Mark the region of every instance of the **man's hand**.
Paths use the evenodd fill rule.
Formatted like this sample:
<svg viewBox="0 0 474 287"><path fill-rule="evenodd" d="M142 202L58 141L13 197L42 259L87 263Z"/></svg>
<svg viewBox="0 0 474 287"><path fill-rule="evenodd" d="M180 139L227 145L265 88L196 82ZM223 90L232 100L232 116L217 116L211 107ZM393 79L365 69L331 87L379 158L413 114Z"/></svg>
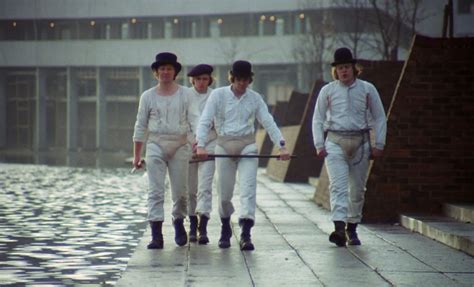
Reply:
<svg viewBox="0 0 474 287"><path fill-rule="evenodd" d="M132 164L135 169L139 169L142 168L145 161L139 157L134 157Z"/></svg>
<svg viewBox="0 0 474 287"><path fill-rule="evenodd" d="M382 156L383 152L384 151L376 148L372 148L371 153L371 158L378 158Z"/></svg>
<svg viewBox="0 0 474 287"><path fill-rule="evenodd" d="M202 147L197 147L196 150L196 155L197 159L204 160L206 160L208 157L208 153L206 149Z"/></svg>
<svg viewBox="0 0 474 287"><path fill-rule="evenodd" d="M321 158L325 158L328 154L326 150L324 149L326 148L324 148L320 149L320 150L315 153L317 153L317 157Z"/></svg>
<svg viewBox="0 0 474 287"><path fill-rule="evenodd" d="M283 148L280 148L280 152L279 154L280 158L278 159L283 160L290 160L291 156L290 155L285 147L281 147Z"/></svg>

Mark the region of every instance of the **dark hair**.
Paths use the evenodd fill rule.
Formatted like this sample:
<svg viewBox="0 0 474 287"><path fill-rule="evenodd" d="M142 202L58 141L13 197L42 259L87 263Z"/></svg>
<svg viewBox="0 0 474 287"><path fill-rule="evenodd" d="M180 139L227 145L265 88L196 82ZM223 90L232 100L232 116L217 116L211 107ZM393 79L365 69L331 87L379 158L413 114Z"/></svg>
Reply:
<svg viewBox="0 0 474 287"><path fill-rule="evenodd" d="M248 79L250 80L249 84L253 82L253 78L252 76L246 77L237 77L233 75L230 73L229 72L228 79L230 83L234 83L235 79Z"/></svg>
<svg viewBox="0 0 474 287"><path fill-rule="evenodd" d="M357 78L361 74L363 69L361 65L354 63L351 65L354 73L354 77ZM336 66L333 66L331 69L331 73L332 77L334 80L338 80L338 78L336 70Z"/></svg>

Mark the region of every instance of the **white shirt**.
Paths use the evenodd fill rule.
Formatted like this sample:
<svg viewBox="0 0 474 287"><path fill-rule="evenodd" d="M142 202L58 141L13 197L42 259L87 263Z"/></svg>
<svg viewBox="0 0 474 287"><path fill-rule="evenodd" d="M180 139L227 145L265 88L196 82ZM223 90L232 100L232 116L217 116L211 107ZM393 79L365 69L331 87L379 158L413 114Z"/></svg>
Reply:
<svg viewBox="0 0 474 287"><path fill-rule="evenodd" d="M377 149L383 150L385 145L386 131L387 129L385 112L379 95L373 84L359 79L357 79L348 87L338 80L329 83L321 89L317 99L314 111L312 126L314 147L319 151L324 147L324 130L349 131L368 129L373 127L375 132L375 145Z"/></svg>
<svg viewBox="0 0 474 287"><path fill-rule="evenodd" d="M191 132L195 135L201 114L204 109L206 102L209 97L209 96L213 89L209 88L208 87L207 92L202 94L197 91L194 87L192 87L188 89L190 89L189 106L189 119L191 126L190 125Z"/></svg>
<svg viewBox="0 0 474 287"><path fill-rule="evenodd" d="M175 93L169 96L162 96L156 93L156 86L143 92L140 98L139 106L134 130L133 139L134 142L144 142L146 138L146 132L161 134L172 134L179 135L186 134L189 129L189 121L188 117L190 90L186 87L180 85Z"/></svg>
<svg viewBox="0 0 474 287"><path fill-rule="evenodd" d="M243 136L250 134L255 133L255 118L265 128L274 144L279 145L280 141L284 140L281 133L268 110L267 106L263 100L261 95L252 90L247 88L245 93L239 98L235 96L230 85L213 90L208 99L198 125L196 136L199 147L204 147L209 129L210 129L214 119L216 130L218 135Z"/></svg>

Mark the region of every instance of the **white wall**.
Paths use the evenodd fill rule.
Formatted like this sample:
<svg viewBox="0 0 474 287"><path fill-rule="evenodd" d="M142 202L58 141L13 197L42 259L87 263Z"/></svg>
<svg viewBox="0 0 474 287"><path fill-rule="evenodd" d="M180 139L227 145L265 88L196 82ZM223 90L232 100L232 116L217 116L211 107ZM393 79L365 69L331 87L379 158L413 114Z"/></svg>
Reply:
<svg viewBox="0 0 474 287"><path fill-rule="evenodd" d="M292 55L293 36L282 36L280 37L245 37L234 40L227 38L209 39L211 38L192 39L129 40L60 41L4 41L0 47L0 66L50 67L59 66L149 66L153 61L157 52L172 51L178 55L180 61L186 65L195 65L203 62L218 65L227 65L238 59L245 59L257 64L294 63L295 59ZM231 58L231 45L236 45L239 52Z"/></svg>

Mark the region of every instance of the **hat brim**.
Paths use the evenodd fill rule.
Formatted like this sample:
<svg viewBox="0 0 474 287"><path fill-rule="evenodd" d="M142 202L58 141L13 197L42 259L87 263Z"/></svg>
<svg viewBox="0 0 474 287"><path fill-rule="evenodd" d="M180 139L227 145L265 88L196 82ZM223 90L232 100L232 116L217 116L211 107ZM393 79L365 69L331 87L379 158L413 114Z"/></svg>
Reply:
<svg viewBox="0 0 474 287"><path fill-rule="evenodd" d="M235 73L231 70L229 71L230 75L231 75L238 78L249 78L254 76L254 73L253 72L247 73Z"/></svg>
<svg viewBox="0 0 474 287"><path fill-rule="evenodd" d="M175 70L176 70L176 74L177 74L181 71L182 67L182 65L178 62L169 62L157 61L151 64L151 69L155 70L156 69L163 65L170 65L174 66Z"/></svg>
<svg viewBox="0 0 474 287"><path fill-rule="evenodd" d="M331 63L331 67L332 65L333 67L340 64L353 64L357 63L357 60L355 59L351 59L353 60L341 61Z"/></svg>

